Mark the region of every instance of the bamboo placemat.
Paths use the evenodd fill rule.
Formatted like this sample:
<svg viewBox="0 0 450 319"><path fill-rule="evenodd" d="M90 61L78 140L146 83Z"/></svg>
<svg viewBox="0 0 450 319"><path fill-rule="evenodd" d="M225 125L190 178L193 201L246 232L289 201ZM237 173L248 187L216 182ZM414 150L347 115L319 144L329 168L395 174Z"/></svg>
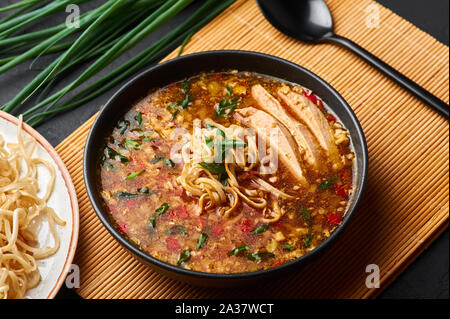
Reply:
<svg viewBox="0 0 450 319"><path fill-rule="evenodd" d="M335 245L320 258L309 264L298 273L275 282L267 283L265 289L251 287L225 290L194 287L171 280L154 272L131 257L109 234L101 224L91 207L85 191L82 173L82 153L86 137L93 120L89 120L57 147L71 174L77 191L80 209L80 236L75 262L80 267L81 286L77 291L83 298L216 298L220 297L299 298L367 298L376 296L401 272L448 226L449 206L449 166L448 123L419 101L345 49L329 44L310 45L296 41L279 33L264 19L253 0L237 2L193 37L186 47L184 53L220 49L238 49L264 52L293 61L313 71L334 86L349 103L358 116L367 138L370 160L367 190L362 204ZM336 32L355 41L447 102L449 98L449 48L372 0L330 0L328 3L336 24ZM368 289L365 284L367 274L365 270L368 264L378 264L381 275L381 289ZM378 27L369 28L366 22L374 22L371 15L378 10L380 19Z"/></svg>

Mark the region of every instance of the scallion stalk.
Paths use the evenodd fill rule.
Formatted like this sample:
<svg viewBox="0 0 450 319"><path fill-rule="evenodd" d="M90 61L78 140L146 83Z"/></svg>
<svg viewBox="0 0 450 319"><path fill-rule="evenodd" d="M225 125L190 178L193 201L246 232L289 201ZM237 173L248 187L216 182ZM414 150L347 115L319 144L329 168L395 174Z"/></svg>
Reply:
<svg viewBox="0 0 450 319"><path fill-rule="evenodd" d="M164 24L195 0L110 0L99 7L80 16L80 29L69 28L62 24L58 26L16 36L10 35L32 22L61 10L68 0L56 0L35 10L33 7L43 1L35 0L23 0L13 8L27 9L17 14L0 20L0 52L25 49L24 53L0 59L0 74L5 72L29 59L35 58L32 64L43 54L62 51L62 54L43 70L10 101L3 106L2 110L12 113L18 105L23 103L38 90L42 91L40 96L44 97L54 82L70 69L80 65L88 60L95 59L77 78L68 85L40 101L23 113L28 117L27 122L37 125L52 115L75 107L96 97L156 59L181 42L180 53L193 34L236 0L208 0L190 17L186 21L137 55L63 102L59 102L63 97L83 84ZM89 0L70 0L70 3L82 3ZM81 34L74 40L68 38L76 33ZM33 42L43 40L37 43Z"/></svg>

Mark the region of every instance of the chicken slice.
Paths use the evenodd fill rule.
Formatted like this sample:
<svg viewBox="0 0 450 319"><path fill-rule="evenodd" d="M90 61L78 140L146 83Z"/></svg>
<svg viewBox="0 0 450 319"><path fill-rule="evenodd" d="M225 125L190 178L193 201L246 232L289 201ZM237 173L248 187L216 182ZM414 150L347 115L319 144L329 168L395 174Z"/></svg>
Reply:
<svg viewBox="0 0 450 319"><path fill-rule="evenodd" d="M292 135L300 150L300 154L304 157L305 161L315 170L319 170L320 162L320 155L318 147L313 137L306 127L291 117L281 105L279 101L276 99L260 85L258 84L253 86L251 90L252 96L256 101L260 108L274 117L285 126Z"/></svg>
<svg viewBox="0 0 450 319"><path fill-rule="evenodd" d="M291 112L300 120L305 123L317 140L331 162L335 170L340 169L343 164L330 127L327 120L324 115L314 103L304 96L298 93L294 92L287 86L284 86L278 90L278 94L283 101L284 101Z"/></svg>
<svg viewBox="0 0 450 319"><path fill-rule="evenodd" d="M274 148L277 152L280 160L283 164L303 186L308 187L308 183L304 175L295 152L295 148L292 147L292 142L290 142L288 136L272 116L265 112L252 107L246 107L248 108L238 109L234 112L234 118L243 125L251 128L255 130L257 134L265 140L268 147ZM270 139L271 129L275 129L278 137L278 145L270 144Z"/></svg>

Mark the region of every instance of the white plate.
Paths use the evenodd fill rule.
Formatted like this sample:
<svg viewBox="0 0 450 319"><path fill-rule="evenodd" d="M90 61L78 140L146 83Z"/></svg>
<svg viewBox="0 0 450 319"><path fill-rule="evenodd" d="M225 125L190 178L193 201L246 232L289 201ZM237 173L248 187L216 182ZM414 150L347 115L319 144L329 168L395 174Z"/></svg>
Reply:
<svg viewBox="0 0 450 319"><path fill-rule="evenodd" d="M61 242L60 247L56 254L50 257L37 262L41 275L41 281L38 286L28 291L25 297L35 299L53 298L64 283L67 274L70 270L77 243L79 226L79 216L78 205L75 190L69 174L64 164L54 149L39 133L29 126L25 124L23 127L23 132L37 141L37 146L33 156L44 159L54 165L56 172L55 188L47 204L53 208L60 218L66 222L66 226L60 226L56 225L56 229ZM6 143L17 143L17 131L18 119L4 112L0 111L0 133L4 138ZM36 227L40 247L52 245L53 240L46 222L39 223L37 220ZM39 185L42 185L41 189L45 189L45 186L51 176L46 169L43 167L38 169L38 177Z"/></svg>

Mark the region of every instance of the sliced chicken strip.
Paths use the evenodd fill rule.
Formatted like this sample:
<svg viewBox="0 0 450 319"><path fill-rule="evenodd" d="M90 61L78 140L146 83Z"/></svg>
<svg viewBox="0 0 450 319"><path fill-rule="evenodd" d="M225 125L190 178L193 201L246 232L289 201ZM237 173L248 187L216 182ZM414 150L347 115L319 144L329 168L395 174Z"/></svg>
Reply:
<svg viewBox="0 0 450 319"><path fill-rule="evenodd" d="M300 153L308 164L315 170L319 170L320 162L320 158L318 146L314 140L314 138L305 126L292 118L281 105L279 101L275 98L260 85L258 84L253 86L251 90L252 96L256 101L260 108L274 117L285 126L292 135L295 141L300 149Z"/></svg>
<svg viewBox="0 0 450 319"><path fill-rule="evenodd" d="M308 187L308 183L304 175L292 144L289 140L288 135L283 130L278 123L272 116L265 112L252 107L246 107L248 108L238 109L233 113L236 120L242 124L255 130L257 134L263 138L268 146L277 150L278 157L285 167L287 167L293 175L303 186ZM278 137L278 141L277 145L270 145L270 134L271 129L275 129Z"/></svg>
<svg viewBox="0 0 450 319"><path fill-rule="evenodd" d="M304 96L298 93L294 92L287 86L284 86L278 90L278 94L280 97L286 104L291 112L308 127L326 153L332 164L334 169L340 169L343 164L330 127L327 120L324 115L314 103Z"/></svg>

